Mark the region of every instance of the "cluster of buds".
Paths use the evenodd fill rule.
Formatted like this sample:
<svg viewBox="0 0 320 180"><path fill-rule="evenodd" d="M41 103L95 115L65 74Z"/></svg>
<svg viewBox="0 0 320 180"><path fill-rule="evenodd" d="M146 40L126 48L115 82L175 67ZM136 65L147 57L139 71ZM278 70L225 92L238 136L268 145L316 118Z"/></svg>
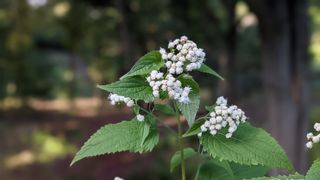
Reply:
<svg viewBox="0 0 320 180"><path fill-rule="evenodd" d="M191 91L191 87L182 87L182 85L180 81L175 78L172 74L167 74L164 78L164 74L162 72L156 71L155 70L151 72L150 76L147 77L147 80L150 86L152 87L153 91L153 96L157 98L158 97L160 96L160 91L167 92L170 98L177 100L181 103L189 103L190 100L188 96Z"/></svg>
<svg viewBox="0 0 320 180"><path fill-rule="evenodd" d="M132 107L134 105L134 101L130 98L122 96L116 94L110 93L108 98L110 101L111 105L114 105L119 104L123 102L124 103L129 107Z"/></svg>
<svg viewBox="0 0 320 180"><path fill-rule="evenodd" d="M319 134L315 135L312 132L308 133L306 137L307 137L308 141L306 144L306 147L310 149L312 148L314 143L319 143L320 141L320 123L315 123L314 126L315 131Z"/></svg>
<svg viewBox="0 0 320 180"><path fill-rule="evenodd" d="M227 100L223 97L219 97L216 101L216 106L214 107L214 111L210 112L209 117L200 128L201 128L201 133L198 134L199 138L204 132L210 132L211 135L215 136L221 128L228 127L228 132L225 136L227 137L225 138L231 138L233 134L237 129L238 125L245 122L247 118L244 112L236 106L234 105L228 107L227 102Z"/></svg>
<svg viewBox="0 0 320 180"><path fill-rule="evenodd" d="M168 72L171 74L179 74L183 73L184 69L184 66L186 71L191 71L195 69L199 69L204 61L205 59L205 54L202 49L197 47L197 44L190 40L185 36L183 36L179 39L175 39L174 41L169 42L168 46L169 52L162 48L161 47L159 52L161 53L162 59L166 60L166 67L168 68Z"/></svg>

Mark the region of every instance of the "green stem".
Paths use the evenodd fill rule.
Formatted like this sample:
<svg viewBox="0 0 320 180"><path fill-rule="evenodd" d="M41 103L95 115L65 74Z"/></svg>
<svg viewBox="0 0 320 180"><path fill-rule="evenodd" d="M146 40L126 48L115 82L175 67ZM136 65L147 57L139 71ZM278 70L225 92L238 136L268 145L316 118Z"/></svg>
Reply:
<svg viewBox="0 0 320 180"><path fill-rule="evenodd" d="M177 113L177 119L178 133L178 137L177 137L179 148L181 155L180 153L181 159L181 174L182 180L186 180L186 172L184 156L183 146L182 135L182 130L181 126L180 115L178 111L179 111L177 107L176 103L174 103L174 106Z"/></svg>
<svg viewBox="0 0 320 180"><path fill-rule="evenodd" d="M173 129L160 119L159 118L154 116L158 121L159 119L160 124L161 124L171 132L172 134L177 135L177 134ZM140 108L141 110L148 114L153 116L152 112L150 112L147 110L141 107Z"/></svg>

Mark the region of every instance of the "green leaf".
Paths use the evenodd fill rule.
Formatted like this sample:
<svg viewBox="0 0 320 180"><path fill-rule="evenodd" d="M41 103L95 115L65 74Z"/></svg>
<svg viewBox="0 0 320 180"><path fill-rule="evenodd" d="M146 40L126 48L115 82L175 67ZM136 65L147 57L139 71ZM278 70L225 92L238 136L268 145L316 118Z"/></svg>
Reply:
<svg viewBox="0 0 320 180"><path fill-rule="evenodd" d="M89 138L77 153L73 160L72 159L71 165L80 160L87 157L90 157L99 155L125 151L136 152L144 152L151 151L158 142L159 136L156 128L151 126L150 129L146 129L145 123L139 122L135 119L129 121L123 121L119 123L115 124L108 124L101 128ZM145 131L150 131L147 136Z"/></svg>
<svg viewBox="0 0 320 180"><path fill-rule="evenodd" d="M195 179L196 180L233 180L235 179L231 168L228 163L229 162L224 161L220 161L215 159L213 159L201 165L199 171L196 176Z"/></svg>
<svg viewBox="0 0 320 180"><path fill-rule="evenodd" d="M260 166L258 165L252 166L242 165L234 163L229 163L233 172L235 179L238 180L247 179L255 177L263 176L271 169L269 168L264 166Z"/></svg>
<svg viewBox="0 0 320 180"><path fill-rule="evenodd" d="M178 101L177 105L179 109L186 118L189 126L190 127L192 126L195 120L196 115L199 108L200 102L200 97L196 95L191 94L190 96L189 94L190 102L187 104L179 103Z"/></svg>
<svg viewBox="0 0 320 180"><path fill-rule="evenodd" d="M213 106L205 106L205 109L209 112L210 112L214 111L214 107L216 106L211 105Z"/></svg>
<svg viewBox="0 0 320 180"><path fill-rule="evenodd" d="M319 180L320 178L320 161L319 159L315 161L314 162L308 171L306 175L306 180Z"/></svg>
<svg viewBox="0 0 320 180"><path fill-rule="evenodd" d="M222 80L223 80L225 79L216 72L208 66L207 65L203 63L199 69L197 70L204 73L210 74L217 77Z"/></svg>
<svg viewBox="0 0 320 180"><path fill-rule="evenodd" d="M262 177L252 178L249 180L304 180L305 178L305 177L297 173L292 175L286 176L280 176L266 177ZM315 178L314 180L316 180Z"/></svg>
<svg viewBox="0 0 320 180"><path fill-rule="evenodd" d="M120 78L121 80L128 77L132 76L149 74L150 72L154 70L158 70L162 67L164 66L164 61L161 57L161 53L160 55L159 51L151 51L139 59L129 72Z"/></svg>
<svg viewBox="0 0 320 180"><path fill-rule="evenodd" d="M191 87L192 91L189 93L194 94L199 94L200 89L198 83L194 80L192 76L185 74L183 74L177 77L177 78L180 82L181 80L182 87L186 87L187 86Z"/></svg>
<svg viewBox="0 0 320 180"><path fill-rule="evenodd" d="M182 137L187 137L191 136L196 135L201 132L200 126L204 123L206 119L204 118L202 118L200 119L193 124Z"/></svg>
<svg viewBox="0 0 320 180"><path fill-rule="evenodd" d="M249 166L241 165L234 163L229 163L226 161L221 161L214 159L202 165L201 166L199 170L198 177L197 175L196 180L205 180L209 179L226 180L240 180L248 178L256 177L265 175L267 172L269 168L268 168L261 166Z"/></svg>
<svg viewBox="0 0 320 180"><path fill-rule="evenodd" d="M218 135L214 136L208 133L203 134L200 140L204 148L212 157L221 159L222 160L233 161L233 162L245 165L261 165L274 168L286 168L292 172L294 172L294 169L286 154L279 144L268 133L262 129L253 127L248 123L244 123L239 125L237 130L230 139L226 139L225 135L227 131L225 127Z"/></svg>
<svg viewBox="0 0 320 180"><path fill-rule="evenodd" d="M113 83L105 85L98 85L98 88L123 96L128 97L134 99L139 99L148 101L152 99L153 97L152 93L152 89L144 78L140 76L135 76L133 77L129 77Z"/></svg>
<svg viewBox="0 0 320 180"><path fill-rule="evenodd" d="M136 115L140 113L140 106L138 105L134 105L133 107L133 111Z"/></svg>
<svg viewBox="0 0 320 180"><path fill-rule="evenodd" d="M154 109L162 112L169 115L176 115L176 113L172 107L168 105L158 104L154 104Z"/></svg>
<svg viewBox="0 0 320 180"><path fill-rule="evenodd" d="M172 157L170 163L170 171L173 172L174 168L176 168L181 162L181 151L177 151ZM189 148L185 148L184 150L183 148L184 157L183 159L185 160L197 154L198 153L193 150L195 149Z"/></svg>
<svg viewBox="0 0 320 180"><path fill-rule="evenodd" d="M142 140L140 145L141 145L142 147L145 142L149 134L150 130L150 124L148 123L142 123L144 124L143 129Z"/></svg>
<svg viewBox="0 0 320 180"><path fill-rule="evenodd" d="M196 115L199 108L200 102L199 90L199 85L195 82L191 76L187 75L182 75L177 78L177 79L181 81L182 86L184 87L188 86L192 88L192 90L189 95L190 101L188 104L181 103L177 102L177 105L179 109L186 118L189 126L190 127L192 126L195 120Z"/></svg>

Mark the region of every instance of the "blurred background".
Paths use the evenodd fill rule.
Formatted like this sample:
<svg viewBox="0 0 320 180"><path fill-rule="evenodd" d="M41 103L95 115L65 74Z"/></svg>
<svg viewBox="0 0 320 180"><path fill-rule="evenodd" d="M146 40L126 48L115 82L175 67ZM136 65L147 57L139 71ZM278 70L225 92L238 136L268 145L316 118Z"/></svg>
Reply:
<svg viewBox="0 0 320 180"><path fill-rule="evenodd" d="M307 154L305 147L305 135L313 123L320 120L320 1L314 0L202 0L108 0L0 0L0 179L10 180L75 179L113 179L116 175L128 179L176 179L177 171L170 175L169 166L170 157L176 150L174 137L169 136L166 130L160 126L161 137L160 142L153 152L142 155L125 153L86 159L69 168L69 164L73 156L85 140L102 125L109 123L115 123L133 116L132 112L124 107L111 107L107 101L107 94L96 88L96 84L105 84L116 80L131 68L137 59L148 51L167 46L168 41L185 34L207 52L206 63L227 79L223 81L201 74L194 74L202 89L201 94L204 104L212 103L217 96L224 95L232 102L244 109L250 118L250 122L258 126L266 128L282 145L300 173L304 173L312 160L320 156L319 145ZM196 164L192 163L188 166L190 175L194 173ZM194 143L192 139L187 143Z"/></svg>

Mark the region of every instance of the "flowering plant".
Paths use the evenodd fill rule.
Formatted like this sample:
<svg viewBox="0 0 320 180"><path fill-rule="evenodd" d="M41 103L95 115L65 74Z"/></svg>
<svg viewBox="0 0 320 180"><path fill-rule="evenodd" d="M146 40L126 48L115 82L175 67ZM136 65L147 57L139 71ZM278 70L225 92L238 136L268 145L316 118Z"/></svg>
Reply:
<svg viewBox="0 0 320 180"><path fill-rule="evenodd" d="M108 124L104 126L91 136L78 152L71 163L71 165L84 158L99 155L125 151L142 153L150 151L156 146L159 140L159 136L157 124L164 122L157 116L158 112L176 117L177 129L177 143L180 149L171 157L170 168L171 172L180 164L182 180L186 180L186 166L185 161L192 156L201 156L203 161L199 162L198 168L193 179L248 179L252 178L261 179L269 179L263 176L271 169L280 169L287 170L291 175L275 177L278 179L320 179L320 161L315 161L306 176L298 175L281 146L264 130L253 126L247 121L248 119L243 111L235 105L228 106L227 98L219 97L214 105L206 107L207 113L200 117L196 115L200 104L200 88L189 72L196 71L209 74L219 78L224 79L208 66L204 64L206 55L203 49L197 47L197 44L190 40L185 35L180 38L170 42L167 50L161 47L159 51L152 51L141 57L128 73L122 76L119 81L105 85L99 85L98 87L110 93L108 98L113 106L122 103L132 108L136 116L131 120L113 124ZM197 150L187 146L183 143L184 139L194 136L199 140L199 146ZM320 135L307 134L309 141L306 146L311 149L312 143L319 142ZM183 132L181 115L185 116L189 129ZM320 125L316 125L315 129L320 132Z"/></svg>

